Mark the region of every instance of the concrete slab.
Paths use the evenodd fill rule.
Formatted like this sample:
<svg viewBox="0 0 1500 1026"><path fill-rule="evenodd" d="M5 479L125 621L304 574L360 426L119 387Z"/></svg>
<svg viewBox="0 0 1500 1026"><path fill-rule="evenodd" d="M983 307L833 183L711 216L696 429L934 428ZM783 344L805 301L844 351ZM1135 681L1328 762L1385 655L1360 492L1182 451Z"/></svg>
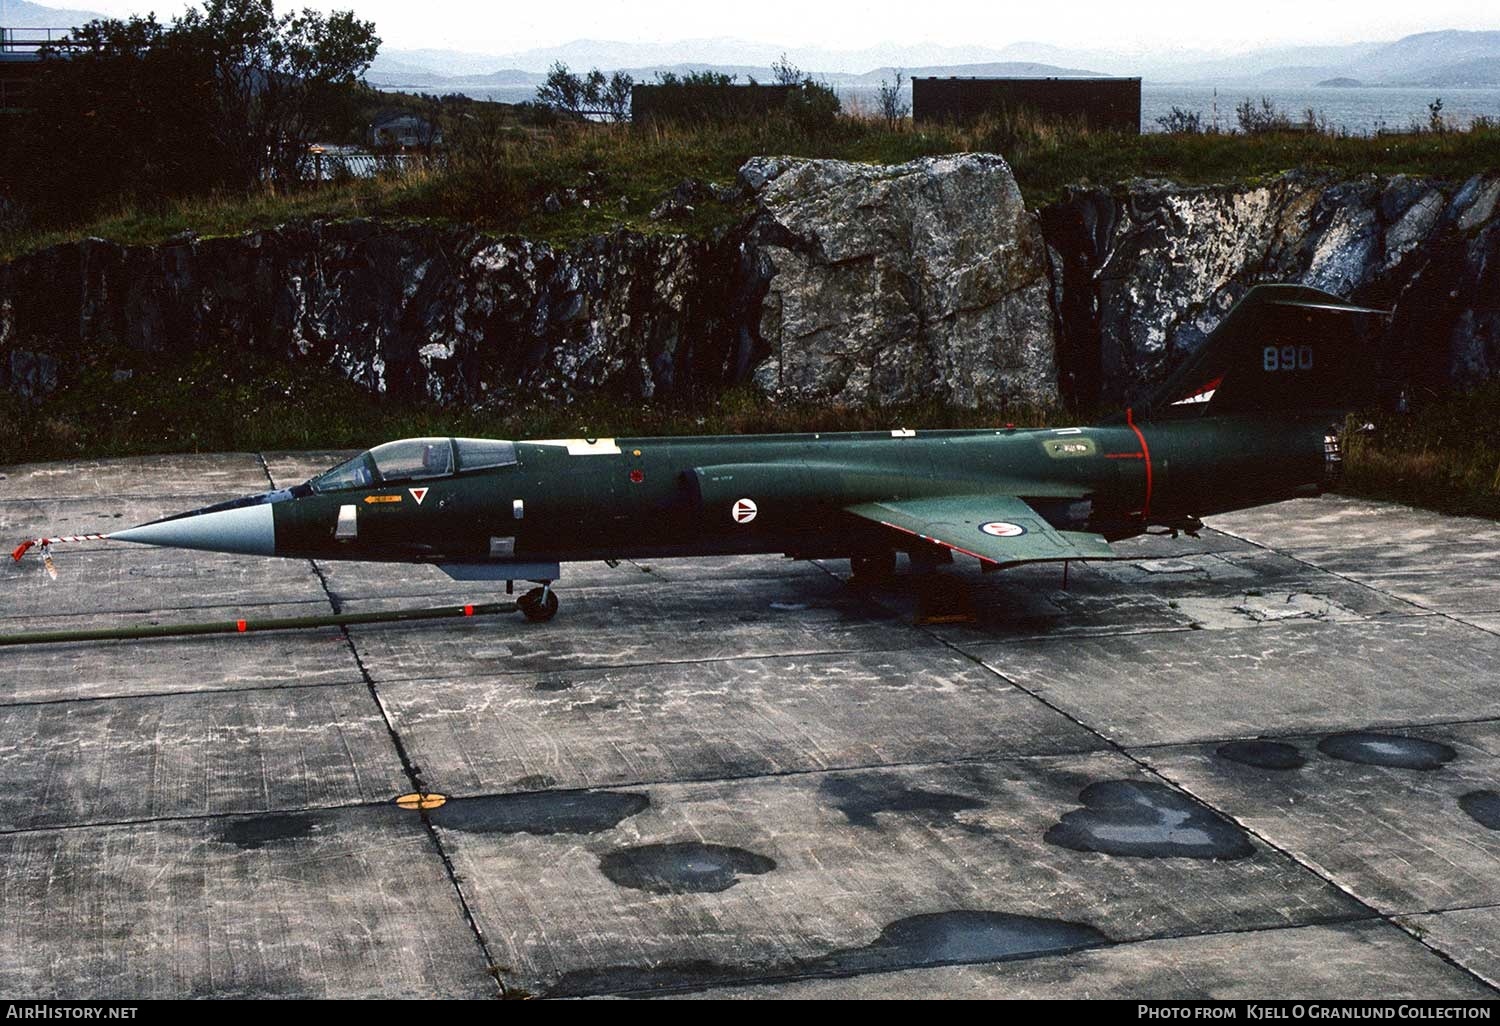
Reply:
<svg viewBox="0 0 1500 1026"><path fill-rule="evenodd" d="M88 823L104 823L231 813L292 810L385 801L411 789L378 707L363 685L352 684L343 686L0 706L0 755L5 761L8 787L0 794L0 831Z"/></svg>
<svg viewBox="0 0 1500 1026"><path fill-rule="evenodd" d="M1055 566L985 576L962 564L941 571L939 588L969 588L976 622L916 627L910 580L874 592L845 586L846 566L757 557L568 567L557 621L531 626L519 618L0 650L0 747L13 785L0 801L0 970L22 996L495 996L488 968L530 993L612 993L683 986L872 997L945 994L1472 995L1492 980L1500 725L1490 681L1500 660L1500 600L1488 606L1495 550L1484 527L1335 499L1235 516L1231 533L1128 541L1125 562L1074 566L1067 592ZM59 549L59 582L29 564L0 573L0 631L327 612L331 599L310 564L106 546ZM267 488L260 458L235 454L0 468L0 532L88 531ZM431 567L325 564L333 603L359 610L494 599L502 589L455 584ZM423 822L387 802L411 786L397 746L451 799ZM344 453L269 455L279 485L305 480ZM1341 737L1317 747L1328 732L1377 727L1418 741ZM1365 763L1430 759L1453 750L1430 771ZM1347 527L1348 548L1320 539Z"/></svg>
<svg viewBox="0 0 1500 1026"><path fill-rule="evenodd" d="M1477 627L1490 633L1500 635L1500 612L1495 613L1467 613L1453 614L1454 618Z"/></svg>
<svg viewBox="0 0 1500 1026"><path fill-rule="evenodd" d="M1154 749L1137 753L1158 771L1387 915L1406 915L1500 903L1500 832L1465 809L1464 796L1495 790L1500 777L1500 723L1492 722L1389 731L1348 751L1350 739L1330 741L1325 735L1281 740L1296 752L1261 750L1259 754L1288 755L1304 764L1288 769L1263 768L1227 757L1217 745ZM1385 762L1377 765L1348 761L1352 756Z"/></svg>
<svg viewBox="0 0 1500 1026"><path fill-rule="evenodd" d="M10 545L35 537L77 534L104 533L151 521L165 516L211 504L228 497L221 494L199 493L194 495L94 496L79 498L0 498L0 536ZM69 543L67 552L127 547L122 544L112 546L95 542Z"/></svg>
<svg viewBox="0 0 1500 1026"><path fill-rule="evenodd" d="M406 744L430 784L448 795L616 785L625 782L714 779L869 766L1092 750L1103 746L1096 736L955 652L917 651L730 660L516 674L483 678L456 676L382 686L382 698Z"/></svg>
<svg viewBox="0 0 1500 1026"><path fill-rule="evenodd" d="M206 619L210 609L262 609L269 606L315 603L328 612L328 597L318 577L306 561L258 558L114 543L96 543L103 546L85 550L83 546L58 546L54 560L58 576L55 580L48 575L40 558L33 551L19 563L5 557L0 568L0 619L27 620L71 615L92 620L101 614L179 611L178 620ZM15 629L17 625L0 624L0 632Z"/></svg>
<svg viewBox="0 0 1500 1026"><path fill-rule="evenodd" d="M570 595L580 588L681 587L712 591L731 581L758 579L776 582L802 577L820 579L827 575L817 566L808 562L761 556L713 557L701 560L623 561L613 568L601 561L563 565L558 594ZM505 582L456 582L435 565L326 561L316 563L331 593L339 603L404 597L440 603L498 600L504 596ZM528 590L534 585L517 581L518 591Z"/></svg>
<svg viewBox="0 0 1500 1026"><path fill-rule="evenodd" d="M1475 518L1452 517L1392 504L1326 495L1318 499L1297 500L1214 518L1214 526L1434 610L1452 612L1500 610L1500 524Z"/></svg>
<svg viewBox="0 0 1500 1026"><path fill-rule="evenodd" d="M347 641L337 627L294 631L7 647L0 650L0 705L175 693L300 687L357 683L363 680ZM118 613L88 619L91 625L231 619L234 609L205 609L190 618L175 610L141 615ZM77 629L82 616L39 618L25 626L34 630ZM260 611L268 616L299 615L327 611L327 605L264 606ZM5 621L6 634L14 621Z"/></svg>
<svg viewBox="0 0 1500 1026"><path fill-rule="evenodd" d="M0 968L15 998L348 997L492 997L496 989L429 836L415 815L386 806L264 816L177 820L104 827L0 834Z"/></svg>
<svg viewBox="0 0 1500 1026"><path fill-rule="evenodd" d="M1500 989L1500 908L1484 907L1402 918L1399 922L1429 946L1443 953L1494 988Z"/></svg>
<svg viewBox="0 0 1500 1026"><path fill-rule="evenodd" d="M946 567L927 577L905 574L869 591L870 598L906 622L939 614L956 614L957 622L932 624L927 628L935 636L956 643L1053 637L1081 637L1190 629L1193 621L1160 597L1128 593L1100 571L1101 564L1071 566L1068 590L1062 590L1060 566L1029 566L1002 573L984 574L971 562Z"/></svg>
<svg viewBox="0 0 1500 1026"><path fill-rule="evenodd" d="M83 459L52 463L23 464L0 468L0 500L47 498L192 495L210 494L228 497L267 490L267 480L261 460L255 453L223 453L219 454L175 454L105 459Z"/></svg>
<svg viewBox="0 0 1500 1026"><path fill-rule="evenodd" d="M560 592L563 612L550 624L527 624L520 620L463 623L441 622L351 628L366 669L378 683L430 678L461 679L518 670L538 671L860 651L890 651L938 647L938 641L825 575L801 575L791 578L714 581L700 586L566 589ZM345 602L348 611L395 608L410 600L391 598Z"/></svg>
<svg viewBox="0 0 1500 1026"><path fill-rule="evenodd" d="M1006 677L1125 746L1448 721L1500 717L1500 691L1494 687L1495 668L1500 665L1500 638L1442 617L1427 616L1342 623L1290 622L1234 631L1196 631L1111 638L964 646Z"/></svg>
<svg viewBox="0 0 1500 1026"><path fill-rule="evenodd" d="M509 985L534 993L587 994L729 974L741 979L842 953L853 959L886 929L901 941L895 958L876 952L885 970L917 962L932 945L1063 945L1325 922L1361 915L1357 905L1283 855L1270 851L1195 806L1174 805L1133 762L1119 755L1093 754L946 767L904 767L687 784L451 802L432 815ZM1076 827L1085 788L1114 780L1162 802L1161 838L1213 833L1233 858L1168 857L1167 852L1209 852L1168 840L1159 857L1131 857L1076 850L1043 839L1071 813ZM957 910L1048 920L996 923L964 915L929 917ZM1100 823L1084 825L1105 838L1111 829Z"/></svg>
<svg viewBox="0 0 1500 1026"><path fill-rule="evenodd" d="M1470 1001L1494 998L1488 988L1449 964L1402 930L1380 920L1351 923L1139 942L1005 963L874 973L847 978L798 980L767 986L713 988L688 995L695 998L724 999L751 998L892 1000L932 998L1005 999L1221 1000L1230 1001L1284 1000L1289 995L1312 1001L1346 999L1355 994L1398 1000L1413 999Z"/></svg>

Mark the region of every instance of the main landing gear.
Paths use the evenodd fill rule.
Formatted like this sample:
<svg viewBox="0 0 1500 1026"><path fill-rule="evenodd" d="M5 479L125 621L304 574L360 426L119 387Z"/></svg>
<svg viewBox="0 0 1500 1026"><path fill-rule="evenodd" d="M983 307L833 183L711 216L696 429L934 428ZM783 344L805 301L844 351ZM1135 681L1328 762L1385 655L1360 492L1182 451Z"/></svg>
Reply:
<svg viewBox="0 0 1500 1026"><path fill-rule="evenodd" d="M878 584L889 580L894 574L896 566L896 553L890 549L876 552L852 556L850 562L853 579L856 584L867 585Z"/></svg>
<svg viewBox="0 0 1500 1026"><path fill-rule="evenodd" d="M534 622L548 622L558 613L559 601L549 582L541 587L533 589L520 596L516 601L518 607L528 620Z"/></svg>

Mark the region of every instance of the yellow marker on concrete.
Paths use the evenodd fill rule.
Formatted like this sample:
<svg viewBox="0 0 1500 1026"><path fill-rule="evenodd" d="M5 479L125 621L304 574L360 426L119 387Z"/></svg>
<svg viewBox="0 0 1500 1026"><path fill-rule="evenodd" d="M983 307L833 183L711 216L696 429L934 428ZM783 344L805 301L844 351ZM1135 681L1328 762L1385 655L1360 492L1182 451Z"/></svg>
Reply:
<svg viewBox="0 0 1500 1026"><path fill-rule="evenodd" d="M402 795L396 798L395 802L400 808L417 811L435 809L445 804L447 800L446 796L441 794L416 792Z"/></svg>

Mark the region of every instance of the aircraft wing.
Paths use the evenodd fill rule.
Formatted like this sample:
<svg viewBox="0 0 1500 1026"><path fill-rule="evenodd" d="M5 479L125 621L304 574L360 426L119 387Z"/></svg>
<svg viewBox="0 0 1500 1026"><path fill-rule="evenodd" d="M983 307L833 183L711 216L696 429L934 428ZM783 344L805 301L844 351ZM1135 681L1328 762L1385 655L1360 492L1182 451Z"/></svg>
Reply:
<svg viewBox="0 0 1500 1026"><path fill-rule="evenodd" d="M868 503L847 507L845 511L890 529L917 537L979 560L987 571L1026 563L1074 560L1103 560L1124 558L1113 553L1103 536L1093 533L1056 530L1022 499L1011 496L975 494Z"/></svg>

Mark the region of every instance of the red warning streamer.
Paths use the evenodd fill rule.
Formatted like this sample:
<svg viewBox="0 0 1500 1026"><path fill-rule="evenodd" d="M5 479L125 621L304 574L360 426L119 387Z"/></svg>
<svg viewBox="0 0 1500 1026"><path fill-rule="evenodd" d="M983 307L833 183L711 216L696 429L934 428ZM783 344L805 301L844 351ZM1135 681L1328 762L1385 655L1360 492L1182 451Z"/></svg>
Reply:
<svg viewBox="0 0 1500 1026"><path fill-rule="evenodd" d="M34 546L41 546L46 547L56 543L69 542L100 541L109 539L107 534L86 534L33 539L22 542L11 554L14 561L19 562L28 550Z"/></svg>

